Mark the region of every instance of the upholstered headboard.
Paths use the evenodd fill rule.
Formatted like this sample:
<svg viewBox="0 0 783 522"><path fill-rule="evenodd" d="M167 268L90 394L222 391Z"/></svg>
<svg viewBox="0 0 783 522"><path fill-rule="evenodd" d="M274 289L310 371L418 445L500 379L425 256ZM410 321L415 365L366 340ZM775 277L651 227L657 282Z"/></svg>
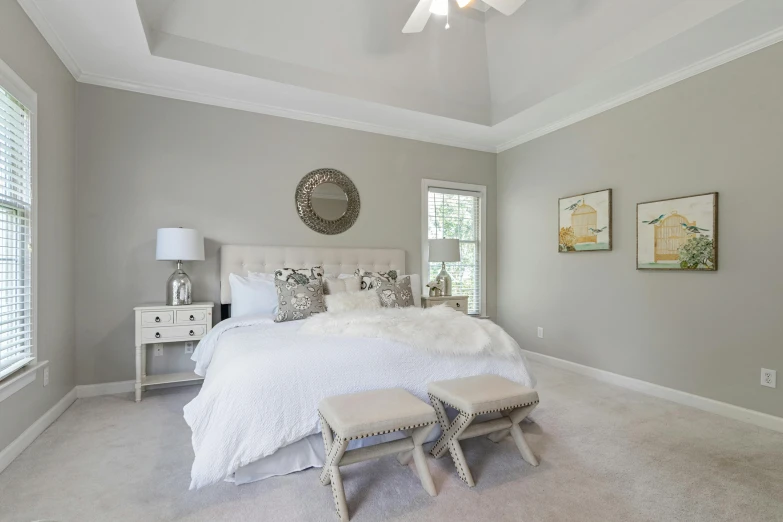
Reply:
<svg viewBox="0 0 783 522"><path fill-rule="evenodd" d="M324 272L333 274L352 273L358 268L370 271L387 271L392 269L405 274L405 251L401 249L351 248L257 246L247 245L225 245L220 248L220 270L222 315L224 319L230 316L230 311L226 305L231 305L231 292L228 278L231 272L245 277L249 271L267 273L271 273L280 268L309 268L315 266L323 266Z"/></svg>

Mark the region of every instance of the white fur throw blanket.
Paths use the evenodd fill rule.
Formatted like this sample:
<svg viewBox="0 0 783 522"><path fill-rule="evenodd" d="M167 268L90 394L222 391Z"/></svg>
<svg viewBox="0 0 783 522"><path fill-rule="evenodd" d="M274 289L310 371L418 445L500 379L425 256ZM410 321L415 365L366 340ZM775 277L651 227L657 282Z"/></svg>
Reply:
<svg viewBox="0 0 783 522"><path fill-rule="evenodd" d="M331 312L314 315L301 326L300 333L315 335L324 335L388 339L402 343L423 351L443 355L489 355L510 358L521 358L521 350L516 341L501 328L489 320L474 318L443 305L426 309L414 307L400 308L384 308L377 310L357 310L337 313Z"/></svg>

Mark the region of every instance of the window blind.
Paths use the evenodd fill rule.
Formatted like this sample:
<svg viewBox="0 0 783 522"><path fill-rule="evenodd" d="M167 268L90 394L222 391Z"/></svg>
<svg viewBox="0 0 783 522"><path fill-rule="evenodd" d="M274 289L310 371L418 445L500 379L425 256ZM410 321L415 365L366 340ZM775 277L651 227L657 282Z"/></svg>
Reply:
<svg viewBox="0 0 783 522"><path fill-rule="evenodd" d="M29 110L0 86L0 380L34 360L33 344L31 267L32 239L31 219L32 211L32 160L31 119Z"/></svg>
<svg viewBox="0 0 783 522"><path fill-rule="evenodd" d="M446 263L446 268L452 279L452 294L468 296L468 313L479 315L481 310L481 257L480 238L481 194L477 192L431 187L428 190L428 239L459 239L461 261L454 263ZM429 280L434 280L441 269L441 263L429 263Z"/></svg>

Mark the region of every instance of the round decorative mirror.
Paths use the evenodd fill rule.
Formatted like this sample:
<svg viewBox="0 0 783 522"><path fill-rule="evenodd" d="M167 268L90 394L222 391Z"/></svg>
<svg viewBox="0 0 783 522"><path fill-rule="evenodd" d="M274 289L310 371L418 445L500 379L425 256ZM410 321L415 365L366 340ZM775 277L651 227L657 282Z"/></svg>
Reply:
<svg viewBox="0 0 783 522"><path fill-rule="evenodd" d="M328 221L333 221L342 217L345 213L348 207L348 198L346 192L335 183L325 182L315 187L310 198L312 208L315 213L321 218Z"/></svg>
<svg viewBox="0 0 783 522"><path fill-rule="evenodd" d="M358 217L360 206L359 194L353 182L343 173L334 169L318 169L307 174L300 182L296 190L295 199L298 214L306 225L317 232L330 235L339 234L349 229L355 222Z"/></svg>

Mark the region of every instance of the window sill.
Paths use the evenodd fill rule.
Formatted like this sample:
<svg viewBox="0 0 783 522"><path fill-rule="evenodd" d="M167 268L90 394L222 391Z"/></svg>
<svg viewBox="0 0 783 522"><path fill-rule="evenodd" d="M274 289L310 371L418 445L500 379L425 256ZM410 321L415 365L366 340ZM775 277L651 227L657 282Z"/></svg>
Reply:
<svg viewBox="0 0 783 522"><path fill-rule="evenodd" d="M0 381L0 403L36 380L38 370L43 368L48 365L49 361L42 361L19 370L18 372Z"/></svg>

